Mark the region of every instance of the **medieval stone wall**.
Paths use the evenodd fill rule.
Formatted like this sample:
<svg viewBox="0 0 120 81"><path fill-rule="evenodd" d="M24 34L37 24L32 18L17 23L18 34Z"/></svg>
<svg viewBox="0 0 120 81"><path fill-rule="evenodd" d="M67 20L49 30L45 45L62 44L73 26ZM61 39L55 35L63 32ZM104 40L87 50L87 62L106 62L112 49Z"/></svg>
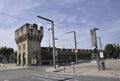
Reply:
<svg viewBox="0 0 120 81"><path fill-rule="evenodd" d="M64 49L66 48L63 49L57 48L58 53L57 60L59 64L63 64L63 62L67 63L69 60L69 58L71 62L75 61L75 51L74 53L73 49ZM51 48L47 47L41 47L41 51L42 63L45 64L51 64L51 66L53 62L52 58L53 60L52 46ZM78 54L78 60L89 61L91 60L91 55L93 52L93 50L89 49L78 49L77 56Z"/></svg>

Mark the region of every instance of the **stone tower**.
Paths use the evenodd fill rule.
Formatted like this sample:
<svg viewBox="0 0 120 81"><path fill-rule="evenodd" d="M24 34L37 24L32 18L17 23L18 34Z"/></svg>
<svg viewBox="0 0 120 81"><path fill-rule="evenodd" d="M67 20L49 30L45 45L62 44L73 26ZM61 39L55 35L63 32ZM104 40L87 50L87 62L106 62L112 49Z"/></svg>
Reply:
<svg viewBox="0 0 120 81"><path fill-rule="evenodd" d="M32 24L34 25L27 23L25 24L15 31L15 39L17 46L17 65L22 66L34 65L42 63L41 62L41 43L43 36L43 29L42 25L38 30L38 28L37 24Z"/></svg>

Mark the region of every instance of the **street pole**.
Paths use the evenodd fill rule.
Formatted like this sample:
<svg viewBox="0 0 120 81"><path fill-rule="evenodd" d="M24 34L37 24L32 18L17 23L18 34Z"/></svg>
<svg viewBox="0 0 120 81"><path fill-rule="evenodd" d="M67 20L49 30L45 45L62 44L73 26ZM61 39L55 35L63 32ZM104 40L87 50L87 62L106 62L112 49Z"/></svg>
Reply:
<svg viewBox="0 0 120 81"><path fill-rule="evenodd" d="M77 54L77 45L76 36L76 32L74 30L74 39L75 47L75 51L76 61L76 65L78 63Z"/></svg>
<svg viewBox="0 0 120 81"><path fill-rule="evenodd" d="M74 33L74 41L75 49L74 47L75 51L74 49L75 53L76 65L78 63L77 50L77 45L76 36L76 32L75 31L72 31L68 32L65 34Z"/></svg>
<svg viewBox="0 0 120 81"><path fill-rule="evenodd" d="M52 38L53 42L52 40L53 44L53 57L54 67L56 70L56 60L55 56L56 58L55 51L55 42L54 29L54 22L52 22Z"/></svg>
<svg viewBox="0 0 120 81"><path fill-rule="evenodd" d="M100 47L100 51L102 51L102 46L101 39L102 38L98 37Z"/></svg>
<svg viewBox="0 0 120 81"><path fill-rule="evenodd" d="M104 70L105 70L105 65L104 56L102 48L101 38L99 37L98 37L100 48L100 54L99 52L100 56L100 59L101 63L100 61L101 65L101 69Z"/></svg>
<svg viewBox="0 0 120 81"><path fill-rule="evenodd" d="M97 55L97 59L98 69L100 72L100 57L98 51L97 38L96 34L96 30L100 30L98 28L94 28L93 31L94 31L95 39L95 50Z"/></svg>
<svg viewBox="0 0 120 81"><path fill-rule="evenodd" d="M56 69L56 65L55 56L55 42L54 29L54 21L51 20L41 16L37 16L37 17L47 21L51 22L52 29L51 27L52 32L52 36L53 48L53 61L54 69Z"/></svg>

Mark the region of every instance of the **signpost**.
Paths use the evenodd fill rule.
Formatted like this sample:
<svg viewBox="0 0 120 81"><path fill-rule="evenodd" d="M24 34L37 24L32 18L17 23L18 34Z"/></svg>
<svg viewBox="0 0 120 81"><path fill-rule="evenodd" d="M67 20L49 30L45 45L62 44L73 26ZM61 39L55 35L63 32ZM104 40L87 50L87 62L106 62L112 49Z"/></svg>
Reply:
<svg viewBox="0 0 120 81"><path fill-rule="evenodd" d="M74 51L75 53L79 51L78 50L77 48L74 48Z"/></svg>
<svg viewBox="0 0 120 81"><path fill-rule="evenodd" d="M100 58L104 58L104 56L103 52L100 52Z"/></svg>

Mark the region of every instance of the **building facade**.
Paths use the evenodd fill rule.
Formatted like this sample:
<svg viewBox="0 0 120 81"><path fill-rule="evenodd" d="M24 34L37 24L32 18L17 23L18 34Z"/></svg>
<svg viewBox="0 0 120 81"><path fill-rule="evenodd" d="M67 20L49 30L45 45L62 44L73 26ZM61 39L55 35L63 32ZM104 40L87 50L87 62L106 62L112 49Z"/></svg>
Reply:
<svg viewBox="0 0 120 81"><path fill-rule="evenodd" d="M38 28L37 24L31 24L27 23L25 24L15 31L15 39L17 46L17 65L20 66L24 66L33 65L40 64L41 62L41 42L43 38L43 29L42 25L38 30Z"/></svg>

